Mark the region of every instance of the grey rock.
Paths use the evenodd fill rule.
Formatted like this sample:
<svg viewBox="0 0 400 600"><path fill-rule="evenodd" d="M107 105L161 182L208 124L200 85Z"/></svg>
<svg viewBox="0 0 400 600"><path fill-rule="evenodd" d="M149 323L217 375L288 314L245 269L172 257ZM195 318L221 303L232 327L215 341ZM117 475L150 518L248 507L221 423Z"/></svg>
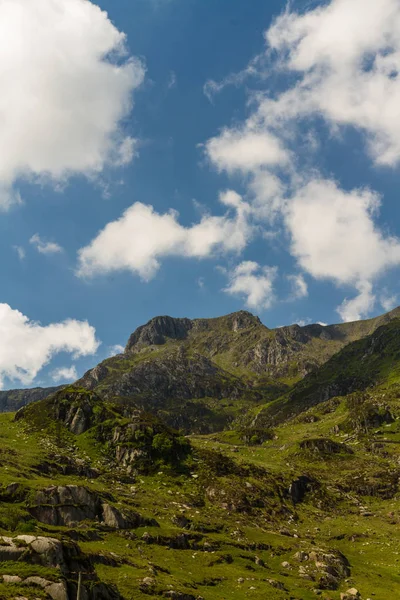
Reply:
<svg viewBox="0 0 400 600"><path fill-rule="evenodd" d="M16 584L17 583L21 583L22 580L21 577L17 576L7 575L3 575L3 581L6 583L12 583Z"/></svg>
<svg viewBox="0 0 400 600"><path fill-rule="evenodd" d="M45 588L46 593L54 600L69 600L67 591L65 583L61 582L59 583L54 583L50 585Z"/></svg>

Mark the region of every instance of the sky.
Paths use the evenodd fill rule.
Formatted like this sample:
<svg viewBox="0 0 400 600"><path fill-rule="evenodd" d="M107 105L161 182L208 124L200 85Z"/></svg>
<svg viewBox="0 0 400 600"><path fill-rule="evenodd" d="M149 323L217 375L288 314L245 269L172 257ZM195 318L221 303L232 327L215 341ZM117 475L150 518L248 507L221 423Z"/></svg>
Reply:
<svg viewBox="0 0 400 600"><path fill-rule="evenodd" d="M293 1L286 5L280 0L98 0L0 0L0 290L0 388L47 386L73 381L98 362L121 351L132 331L156 315L196 318L214 317L244 309L255 313L270 328L291 324L334 323L373 317L400 305L400 204L400 0L367 0Z"/></svg>

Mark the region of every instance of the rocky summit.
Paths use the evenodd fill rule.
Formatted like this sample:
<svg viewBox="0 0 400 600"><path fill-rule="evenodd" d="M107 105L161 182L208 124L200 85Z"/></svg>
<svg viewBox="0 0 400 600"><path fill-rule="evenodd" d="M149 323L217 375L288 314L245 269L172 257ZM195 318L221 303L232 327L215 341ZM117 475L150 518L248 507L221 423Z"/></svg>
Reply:
<svg viewBox="0 0 400 600"><path fill-rule="evenodd" d="M132 333L123 352L98 364L72 385L57 388L2 392L0 423L0 599L33 599L76 600L79 591L81 600L135 600L158 597L179 600L266 600L372 600L400 598L400 308L375 319L337 325L294 325L269 330L258 318L244 311L213 319L156 317Z"/></svg>

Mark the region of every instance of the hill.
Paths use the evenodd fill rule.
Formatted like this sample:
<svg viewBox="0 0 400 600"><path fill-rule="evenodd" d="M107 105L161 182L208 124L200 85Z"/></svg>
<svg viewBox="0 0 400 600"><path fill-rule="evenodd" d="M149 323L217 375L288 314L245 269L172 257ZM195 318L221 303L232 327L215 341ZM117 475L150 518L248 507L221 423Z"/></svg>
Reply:
<svg viewBox="0 0 400 600"><path fill-rule="evenodd" d="M229 427L238 420L242 420L244 413L276 399L289 392L296 383L315 372L348 344L368 336L385 323L390 323L400 315L400 308L373 320L329 326L313 325L303 327L293 325L272 330L263 325L258 318L245 311L213 319L176 319L169 317L157 317L138 329L131 335L123 353L107 360L85 374L76 384L107 398L122 398L134 404L137 408L151 412L172 426L182 429L187 433L210 433Z"/></svg>
<svg viewBox="0 0 400 600"><path fill-rule="evenodd" d="M82 578L81 596L86 600L136 600L161 597L179 600L267 599L272 600L361 600L399 597L400 508L400 322L398 310L377 319L353 324L268 329L254 316L244 311L216 319L194 320L159 317L132 333L124 352L89 371L81 380L13 413L0 414L0 599L31 599L76 600L79 574Z"/></svg>
<svg viewBox="0 0 400 600"><path fill-rule="evenodd" d="M17 410L28 404L45 398L63 388L65 386L56 386L58 387L22 389L17 389L5 391L0 391L0 412L12 412Z"/></svg>

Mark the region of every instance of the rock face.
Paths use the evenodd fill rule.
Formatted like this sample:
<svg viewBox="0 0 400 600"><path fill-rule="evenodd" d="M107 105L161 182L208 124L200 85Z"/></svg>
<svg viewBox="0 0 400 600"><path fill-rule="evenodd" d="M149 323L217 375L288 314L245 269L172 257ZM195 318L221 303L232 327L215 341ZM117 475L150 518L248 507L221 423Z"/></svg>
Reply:
<svg viewBox="0 0 400 600"><path fill-rule="evenodd" d="M167 338L175 340L181 340L186 338L188 333L193 328L193 322L185 318L174 318L167 316L161 316L153 319L145 325L140 327L130 336L124 352L129 352L135 349L151 345L161 345L165 343Z"/></svg>
<svg viewBox="0 0 400 600"><path fill-rule="evenodd" d="M317 486L317 482L309 477L307 476L300 476L299 478L293 481L289 487L288 491L291 497L294 504L297 504L302 502L307 494L313 490L313 488Z"/></svg>
<svg viewBox="0 0 400 600"><path fill-rule="evenodd" d="M39 388L25 389L21 390L15 389L17 390L0 391L0 412L14 412L26 405L46 398L64 387L65 386L57 386L59 387Z"/></svg>
<svg viewBox="0 0 400 600"><path fill-rule="evenodd" d="M33 565L40 565L44 567L50 567L59 571L59 576L57 580L36 576L22 577L4 574L2 576L4 583L34 586L44 591L48 597L54 600L69 600L76 597L76 585L75 581L77 571L83 571L88 581L88 586L84 578L82 589L82 599L87 600L122 600L118 592L113 588L97 581L97 576L91 561L81 553L79 547L71 542L66 544L55 538L25 535L20 535L13 538L4 536L0 537L0 557L3 564L3 571L7 571L7 562L21 561Z"/></svg>
<svg viewBox="0 0 400 600"><path fill-rule="evenodd" d="M142 405L138 399L136 404L143 409L151 407L150 401L153 405L163 403L168 398L185 400L194 398L199 399L207 397L218 398L237 398L246 392L247 386L239 379L224 371L205 357L199 354L190 356L182 349L163 359L142 362L130 371L124 374L114 383L110 383L106 393L107 397L117 396L128 397L134 394L145 399Z"/></svg>
<svg viewBox="0 0 400 600"><path fill-rule="evenodd" d="M295 554L294 559L302 564L299 568L299 574L301 578L316 582L320 590L337 590L342 581L351 576L350 564L347 558L340 552L336 550L325 550L318 548L314 548L308 552L300 551Z"/></svg>
<svg viewBox="0 0 400 600"><path fill-rule="evenodd" d="M299 447L303 450L307 450L315 453L328 455L335 454L343 453L348 454L353 454L353 450L344 444L336 442L332 440L325 438L316 438L302 441Z"/></svg>
<svg viewBox="0 0 400 600"><path fill-rule="evenodd" d="M214 319L192 319L163 316L157 317L140 327L130 336L124 352L103 362L86 373L75 385L75 389L92 391L104 399L119 398L130 403L131 407L151 412L166 421L169 425L189 433L213 433L227 428L237 417L241 418L246 410L261 404L270 404L268 410L257 412L257 419L272 426L281 416L274 414L271 421L269 413L280 410L280 405L270 402L289 392L288 380L297 382L304 378L305 386L291 389L290 402L285 405L284 418L293 406L293 417L307 407L356 389L360 386L360 379L352 375L338 378L329 378L321 384L312 377L317 371L350 342L361 339L373 333L383 323L394 323L400 312L396 310L379 318L363 322L329 326L313 325L303 327L292 325L272 330L265 327L257 317L244 310ZM63 421L72 433L79 435L92 426L94 405L91 399L82 397L79 406L61 402L56 418ZM376 341L366 348L365 354L383 351L384 345Z"/></svg>
<svg viewBox="0 0 400 600"><path fill-rule="evenodd" d="M54 526L65 526L70 527L87 520L103 524L114 529L127 529L149 524L149 520L142 518L139 514L131 512L127 515L123 514L98 495L82 486L68 485L70 486L53 486L37 492L36 496L28 510L33 517L43 523ZM150 521L153 526L155 521Z"/></svg>

